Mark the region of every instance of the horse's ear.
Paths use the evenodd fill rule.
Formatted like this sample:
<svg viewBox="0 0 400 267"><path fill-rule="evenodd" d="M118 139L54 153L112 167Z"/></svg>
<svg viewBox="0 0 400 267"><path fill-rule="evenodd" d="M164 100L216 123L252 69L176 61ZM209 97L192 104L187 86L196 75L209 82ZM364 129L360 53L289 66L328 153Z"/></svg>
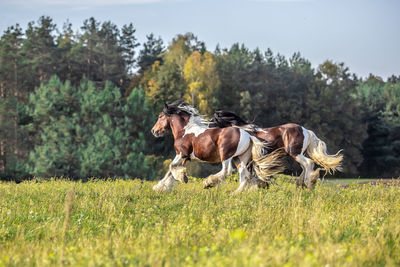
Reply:
<svg viewBox="0 0 400 267"><path fill-rule="evenodd" d="M164 103L164 105L163 112L166 113L167 113L168 109L168 107L167 103Z"/></svg>

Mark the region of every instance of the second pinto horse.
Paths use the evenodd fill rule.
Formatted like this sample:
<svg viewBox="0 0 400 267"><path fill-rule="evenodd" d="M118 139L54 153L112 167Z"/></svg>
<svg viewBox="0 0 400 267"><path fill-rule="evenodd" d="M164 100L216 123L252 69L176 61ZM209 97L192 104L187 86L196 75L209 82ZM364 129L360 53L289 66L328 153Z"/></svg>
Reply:
<svg viewBox="0 0 400 267"><path fill-rule="evenodd" d="M299 163L302 169L297 185L306 186L313 189L319 177L320 168L314 169L314 163L322 167L327 173L331 173L342 170L341 164L343 159L343 156L340 151L333 155L327 154L326 143L319 139L314 132L303 127L297 124L291 123L280 125L275 127L263 128L257 126L246 121L231 111L226 111L222 110L216 112L210 121L210 126L223 128L233 126L244 130L261 140L268 146L270 151L274 151L283 149L292 159Z"/></svg>

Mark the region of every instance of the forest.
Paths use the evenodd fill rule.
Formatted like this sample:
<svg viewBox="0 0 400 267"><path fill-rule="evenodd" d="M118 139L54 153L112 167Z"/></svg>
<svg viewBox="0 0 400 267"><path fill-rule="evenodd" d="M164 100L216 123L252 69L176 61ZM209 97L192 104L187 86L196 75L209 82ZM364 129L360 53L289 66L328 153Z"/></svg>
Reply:
<svg viewBox="0 0 400 267"><path fill-rule="evenodd" d="M152 179L160 178L168 162L174 155L171 135L158 140L149 133L163 105L181 99L197 107L202 114L209 117L217 110L225 109L233 111L246 119L264 127L268 127L290 122L297 123L313 131L326 143L331 153L344 149L344 172L336 175L344 177L399 177L400 166L400 73L395 74L385 80L373 74L362 78L351 72L345 63L327 60L315 68L299 53L295 53L289 58L270 50L250 49L243 44L237 43L228 48L217 47L212 51L192 33L179 34L167 43L150 32L143 44L138 42L134 25L130 24L120 27L109 21L101 22L92 17L88 19L75 32L71 23L67 22L60 28L48 16L42 16L35 22L30 22L24 30L19 24L11 26L1 34L0 45L0 179L19 181L36 177L64 177L74 179L114 177ZM200 168L192 166L192 176L202 175Z"/></svg>

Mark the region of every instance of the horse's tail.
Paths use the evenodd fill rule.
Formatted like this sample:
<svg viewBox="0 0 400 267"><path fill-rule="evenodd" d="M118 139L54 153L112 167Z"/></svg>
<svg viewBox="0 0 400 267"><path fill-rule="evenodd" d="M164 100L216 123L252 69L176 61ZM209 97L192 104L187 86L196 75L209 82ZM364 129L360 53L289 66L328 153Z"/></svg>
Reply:
<svg viewBox="0 0 400 267"><path fill-rule="evenodd" d="M315 163L321 166L327 173L332 174L336 171L341 171L343 170L341 165L343 160L342 150L339 150L336 154L332 155L327 154L327 148L325 142L319 139L313 131L304 129L308 131L309 137L309 143L307 147L307 153Z"/></svg>
<svg viewBox="0 0 400 267"><path fill-rule="evenodd" d="M278 149L268 154L267 153L268 146L257 138L251 135L252 144L253 142L252 149L252 166L255 171L257 175L261 180L265 181L269 180L269 177L273 175L284 171L285 167L284 164L284 160L286 153L283 149Z"/></svg>

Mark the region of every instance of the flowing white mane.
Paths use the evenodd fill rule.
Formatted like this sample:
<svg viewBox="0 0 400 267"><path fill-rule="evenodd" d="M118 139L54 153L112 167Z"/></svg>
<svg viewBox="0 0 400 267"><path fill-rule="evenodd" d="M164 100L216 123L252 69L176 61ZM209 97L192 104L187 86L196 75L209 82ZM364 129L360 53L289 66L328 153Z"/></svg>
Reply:
<svg viewBox="0 0 400 267"><path fill-rule="evenodd" d="M201 127L208 127L210 123L207 119L205 119L203 115L200 114L198 110L194 107L184 102L183 102L179 104L178 103L177 108L189 114L190 116L190 122L188 123L192 123L197 125Z"/></svg>
<svg viewBox="0 0 400 267"><path fill-rule="evenodd" d="M203 117L196 108L186 103L180 103L177 107L181 110L189 114L190 116L189 122L187 124L184 128L185 132L184 136L187 134L191 134L193 133L196 137L202 133L206 130L210 128L209 127L210 122Z"/></svg>
<svg viewBox="0 0 400 267"><path fill-rule="evenodd" d="M205 119L203 115L200 114L198 110L194 107L186 103L182 103L177 106L177 107L183 111L184 111L190 115L193 120L193 122L200 125L201 124L208 126L209 122L209 121Z"/></svg>

